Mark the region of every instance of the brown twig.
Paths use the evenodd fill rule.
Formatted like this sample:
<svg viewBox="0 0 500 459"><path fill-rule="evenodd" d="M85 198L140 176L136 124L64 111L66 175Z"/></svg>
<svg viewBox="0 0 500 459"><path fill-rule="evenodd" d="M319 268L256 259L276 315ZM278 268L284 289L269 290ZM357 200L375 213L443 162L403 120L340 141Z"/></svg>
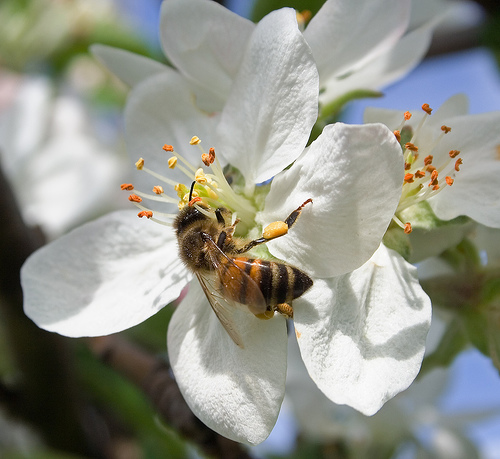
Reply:
<svg viewBox="0 0 500 459"><path fill-rule="evenodd" d="M10 388L4 386L5 399L3 405L14 415L30 423L40 431L45 441L52 447L79 454L95 453L88 445L80 421L80 410L71 367L71 351L67 340L57 335L46 332L40 329L24 315L22 304L22 291L20 281L20 269L27 257L44 243L40 233L26 226L18 209L15 198L4 174L0 169L0 223L0 306L6 335L15 365L21 374L19 384L9 394Z"/></svg>

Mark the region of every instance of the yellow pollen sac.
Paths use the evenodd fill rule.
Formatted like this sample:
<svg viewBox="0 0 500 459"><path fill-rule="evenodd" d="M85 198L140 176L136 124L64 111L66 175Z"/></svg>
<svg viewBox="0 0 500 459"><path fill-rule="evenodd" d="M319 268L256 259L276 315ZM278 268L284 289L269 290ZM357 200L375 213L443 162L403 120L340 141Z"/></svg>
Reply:
<svg viewBox="0 0 500 459"><path fill-rule="evenodd" d="M275 221L277 222L270 223L264 230L262 236L266 239L272 239L283 235L287 233L288 231L288 226L285 222L281 221Z"/></svg>
<svg viewBox="0 0 500 459"><path fill-rule="evenodd" d="M172 152L174 151L174 147L171 145L166 144L161 148L165 151L168 152Z"/></svg>
<svg viewBox="0 0 500 459"><path fill-rule="evenodd" d="M174 169L177 163L177 157L174 156L168 159L168 166L170 169Z"/></svg>
<svg viewBox="0 0 500 459"><path fill-rule="evenodd" d="M152 191L156 194L160 195L164 193L164 191L162 187L160 186L154 186Z"/></svg>
<svg viewBox="0 0 500 459"><path fill-rule="evenodd" d="M137 169L138 170L142 170L142 169L144 165L144 160L145 159L141 158L135 163L135 165Z"/></svg>
<svg viewBox="0 0 500 459"><path fill-rule="evenodd" d="M421 107L424 112L425 112L429 115L431 115L431 113L433 109L431 108L430 108L429 104L425 103Z"/></svg>
<svg viewBox="0 0 500 459"><path fill-rule="evenodd" d="M201 141L197 136L193 136L190 141L190 145L197 145L201 143Z"/></svg>
<svg viewBox="0 0 500 459"><path fill-rule="evenodd" d="M195 176L195 181L202 184L207 183L207 179L205 175L203 170L200 168L196 171Z"/></svg>
<svg viewBox="0 0 500 459"><path fill-rule="evenodd" d="M153 217L153 212L151 211L142 211L137 214L137 215L140 219L141 218L145 217L149 219Z"/></svg>
<svg viewBox="0 0 500 459"><path fill-rule="evenodd" d="M121 184L120 188L122 189L120 190L126 190L130 191L134 189L134 186L131 184L123 183L125 184Z"/></svg>

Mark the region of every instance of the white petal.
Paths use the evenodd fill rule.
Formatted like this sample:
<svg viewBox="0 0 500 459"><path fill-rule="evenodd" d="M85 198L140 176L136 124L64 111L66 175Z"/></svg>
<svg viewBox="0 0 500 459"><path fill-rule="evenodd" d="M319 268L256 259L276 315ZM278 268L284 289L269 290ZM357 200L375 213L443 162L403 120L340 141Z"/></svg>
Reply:
<svg viewBox="0 0 500 459"><path fill-rule="evenodd" d="M170 155L161 149L166 144L173 145L176 151L189 161L196 167L202 166L200 149L189 144L190 139L195 135L199 137L206 149L214 145L213 141L216 118L197 109L193 103L193 96L184 79L179 74L160 74L146 80L134 88L129 95L125 112L125 125L127 148L129 154L135 161L140 157L145 158L145 166L173 180L190 185L194 177L184 175L179 168L169 169L167 161ZM134 180L134 185L139 184L143 191L149 192L153 185L159 185L158 180L140 172ZM166 193L172 196L176 196L172 188L168 191L165 184Z"/></svg>
<svg viewBox="0 0 500 459"><path fill-rule="evenodd" d="M380 0L376 2L369 0L328 0L310 22L304 33L305 37L313 52L322 83L331 76L338 76L358 69L390 47L402 36L408 25L410 10L410 0Z"/></svg>
<svg viewBox="0 0 500 459"><path fill-rule="evenodd" d="M205 0L169 0L162 3L161 15L160 36L164 52L172 63L187 77L198 84L207 91L216 95L223 101L227 98L232 82L236 75L248 40L255 26L252 22L239 16L214 2Z"/></svg>
<svg viewBox="0 0 500 459"><path fill-rule="evenodd" d="M315 280L314 286L296 304L294 310L295 327L302 356L311 377L325 394L336 403L349 405L367 415L372 415L388 400L409 386L418 373L424 353L425 341L431 318L431 301L420 287L416 275L416 269L395 252L382 246L367 263L357 270L345 276L328 280Z"/></svg>
<svg viewBox="0 0 500 459"><path fill-rule="evenodd" d="M283 9L271 13L261 20L251 38L230 96L224 109L218 131L224 157L241 171L249 186L269 179L287 166L299 156L306 144L317 115L318 76L310 51L297 27L295 10Z"/></svg>
<svg viewBox="0 0 500 459"><path fill-rule="evenodd" d="M174 231L170 228L137 218L134 212L123 211L113 213L80 227L37 251L28 258L21 271L25 312L39 327L71 337L104 335L120 331L140 323L157 312L164 306L178 297L189 276L178 258Z"/></svg>
<svg viewBox="0 0 500 459"><path fill-rule="evenodd" d="M90 47L90 51L101 63L121 80L128 85L132 87L149 77L162 72L176 72L172 68L154 60L128 51L100 44L95 44Z"/></svg>
<svg viewBox="0 0 500 459"><path fill-rule="evenodd" d="M438 217L444 220L448 220L463 214L487 226L500 228L500 188L497 183L500 175L500 162L498 158L498 145L500 145L500 133L498 129L500 122L500 112L464 116L448 119L446 124L452 127L452 131L443 138L439 145L439 149L445 156L451 149L457 149L461 151L460 156L463 160L463 164L455 176L455 180L452 186L443 190L433 198L428 201Z"/></svg>
<svg viewBox="0 0 500 459"><path fill-rule="evenodd" d="M192 280L188 294L176 310L170 322L167 336L169 357L177 382L186 401L196 416L212 429L226 437L243 443L258 444L267 437L275 424L284 395L286 371L287 345L286 322L282 316L267 321L258 319L249 312L237 309L235 319L241 327L244 349L238 347L231 339L213 312L197 280Z"/></svg>
<svg viewBox="0 0 500 459"><path fill-rule="evenodd" d="M357 71L342 78L333 75L329 78L322 81L322 87L323 91L320 95L320 101L325 104L334 100L342 95L354 90L364 89L377 90L401 78L412 70L421 60L424 56L429 46L432 36L432 32L429 27L422 27L412 32L405 36L393 47L382 53Z"/></svg>
<svg viewBox="0 0 500 459"><path fill-rule="evenodd" d="M311 275L319 277L332 277L351 271L362 265L377 249L400 199L403 164L401 149L392 132L380 124L355 126L338 123L326 127L321 135L295 163L292 167L275 177L265 203L265 210L257 217L264 226L272 222L285 219L289 213L311 197L314 203L306 205L300 219L286 236L269 242L267 247L274 256L301 267Z"/></svg>

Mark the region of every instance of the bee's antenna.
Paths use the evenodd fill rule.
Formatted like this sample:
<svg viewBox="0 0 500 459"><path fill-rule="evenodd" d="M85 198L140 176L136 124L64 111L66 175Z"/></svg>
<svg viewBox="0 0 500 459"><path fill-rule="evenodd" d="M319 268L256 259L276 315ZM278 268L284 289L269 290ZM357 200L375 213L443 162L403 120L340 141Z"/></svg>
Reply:
<svg viewBox="0 0 500 459"><path fill-rule="evenodd" d="M196 182L197 181L193 181L190 188L189 198L188 202L191 202L192 198L193 190L194 190L194 186Z"/></svg>

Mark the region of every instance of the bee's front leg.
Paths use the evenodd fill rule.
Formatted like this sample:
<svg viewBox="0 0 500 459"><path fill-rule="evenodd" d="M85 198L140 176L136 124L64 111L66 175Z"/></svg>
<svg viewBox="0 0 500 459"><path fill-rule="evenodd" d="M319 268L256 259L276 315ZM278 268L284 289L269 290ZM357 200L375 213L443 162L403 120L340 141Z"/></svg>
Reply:
<svg viewBox="0 0 500 459"><path fill-rule="evenodd" d="M264 229L262 237L251 241L243 247L239 249L236 253L244 253L256 246L287 234L288 230L295 224L304 206L309 203L313 202L311 198L309 198L300 206L296 209L283 221L277 221L270 224Z"/></svg>

